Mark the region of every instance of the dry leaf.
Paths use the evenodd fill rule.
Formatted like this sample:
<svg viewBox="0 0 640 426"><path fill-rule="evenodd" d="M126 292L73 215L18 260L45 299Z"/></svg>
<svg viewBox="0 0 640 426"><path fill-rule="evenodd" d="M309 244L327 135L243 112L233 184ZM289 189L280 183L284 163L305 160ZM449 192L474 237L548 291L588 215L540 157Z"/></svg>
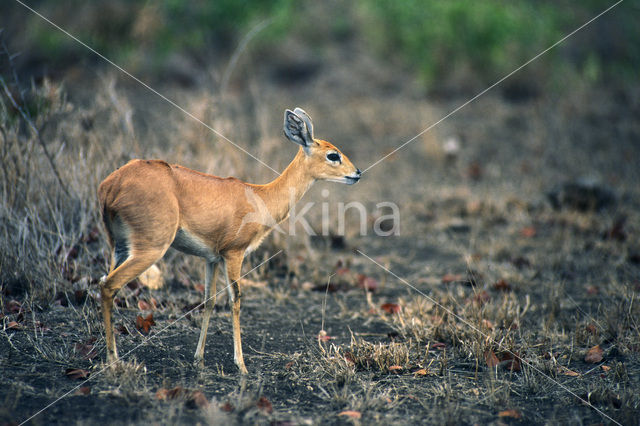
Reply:
<svg viewBox="0 0 640 426"><path fill-rule="evenodd" d="M145 311L152 310L152 306L150 304L143 300L139 300L138 303L138 308L141 310Z"/></svg>
<svg viewBox="0 0 640 426"><path fill-rule="evenodd" d="M488 367L492 368L498 365L499 364L499 360L493 351L494 350L490 350L485 352L485 360Z"/></svg>
<svg viewBox="0 0 640 426"><path fill-rule="evenodd" d="M595 335L597 334L597 330L594 324L588 324L586 327L586 332L587 330L590 334Z"/></svg>
<svg viewBox="0 0 640 426"><path fill-rule="evenodd" d="M495 290L502 291L511 291L511 285L503 279L501 279L493 285L493 287Z"/></svg>
<svg viewBox="0 0 640 426"><path fill-rule="evenodd" d="M610 367L606 365L602 365L600 366L602 370L606 372L611 370L611 367Z"/></svg>
<svg viewBox="0 0 640 426"><path fill-rule="evenodd" d="M201 390L195 390L191 391L187 398L186 402L186 406L190 408L199 408L206 409L209 405L209 401Z"/></svg>
<svg viewBox="0 0 640 426"><path fill-rule="evenodd" d="M160 388L155 395L156 399L163 401L172 400L183 400L185 404L188 408L207 408L210 403L202 391L196 390L193 391L179 386L172 389Z"/></svg>
<svg viewBox="0 0 640 426"><path fill-rule="evenodd" d="M519 419L523 416L522 415L520 411L515 409L508 409L510 410L505 410L498 413L499 418L500 417L508 417L512 418Z"/></svg>
<svg viewBox="0 0 640 426"><path fill-rule="evenodd" d="M91 388L88 386L81 386L83 387L79 387L74 393L74 395L89 395L91 392Z"/></svg>
<svg viewBox="0 0 640 426"><path fill-rule="evenodd" d="M344 359L348 362L355 365L355 359L352 353L348 351L347 351L344 356Z"/></svg>
<svg viewBox="0 0 640 426"><path fill-rule="evenodd" d="M23 328L18 322L14 321L10 321L7 325L6 328L9 329L19 330Z"/></svg>
<svg viewBox="0 0 640 426"><path fill-rule="evenodd" d="M266 397L262 396L257 402L256 405L259 410L268 413L266 414L270 414L273 412L273 408L271 403Z"/></svg>
<svg viewBox="0 0 640 426"><path fill-rule="evenodd" d="M425 368L421 369L420 369L414 372L413 374L417 376L426 376L428 373L427 369L423 369Z"/></svg>
<svg viewBox="0 0 640 426"><path fill-rule="evenodd" d="M155 395L156 399L159 400L167 400L169 397L169 390L165 388L161 388L159 389L158 389Z"/></svg>
<svg viewBox="0 0 640 426"><path fill-rule="evenodd" d="M10 300L6 305L5 307L5 311L9 313L20 313L22 310L22 306L19 301L14 300Z"/></svg>
<svg viewBox="0 0 640 426"><path fill-rule="evenodd" d="M385 303L380 306L381 309L385 312L391 314L398 313L401 311L401 307L397 304L393 303Z"/></svg>
<svg viewBox="0 0 640 426"><path fill-rule="evenodd" d="M474 301L478 303L479 305L483 305L490 301L490 297L489 293L485 290L483 290L475 295L474 297Z"/></svg>
<svg viewBox="0 0 640 426"><path fill-rule="evenodd" d="M441 342L435 342L431 344L431 349L438 349L442 350L446 348L446 344Z"/></svg>
<svg viewBox="0 0 640 426"><path fill-rule="evenodd" d="M520 232L521 236L525 237L526 238L530 238L534 237L537 233L537 231L535 227L531 226L529 227L522 228Z"/></svg>
<svg viewBox="0 0 640 426"><path fill-rule="evenodd" d="M155 322L153 318L153 314L149 314L147 317L143 318L142 316L138 315L136 318L136 327L141 333L145 335L149 334L151 326L155 325Z"/></svg>
<svg viewBox="0 0 640 426"><path fill-rule="evenodd" d="M176 399L185 395L188 391L184 388L180 386L175 387L175 388L167 390L167 394L166 395L167 399Z"/></svg>
<svg viewBox="0 0 640 426"><path fill-rule="evenodd" d="M589 285L586 290L588 295L596 295L600 293L599 287L593 285Z"/></svg>
<svg viewBox="0 0 640 426"><path fill-rule="evenodd" d="M341 267L336 270L336 275L339 277L348 276L350 273L350 269L345 267Z"/></svg>
<svg viewBox="0 0 640 426"><path fill-rule="evenodd" d="M518 358L515 359L507 360L504 365L504 368L510 371L514 371L517 372L521 371L521 364Z"/></svg>
<svg viewBox="0 0 640 426"><path fill-rule="evenodd" d="M357 278L359 287L372 292L378 289L379 284L377 280L371 277L367 276L363 274L358 274Z"/></svg>
<svg viewBox="0 0 640 426"><path fill-rule="evenodd" d="M603 357L603 352L602 348L598 345L595 346L588 350L585 356L585 362L592 363L597 363L602 361Z"/></svg>
<svg viewBox="0 0 640 426"><path fill-rule="evenodd" d="M85 359L89 360L95 358L98 354L93 344L95 341L95 339L91 339L84 343L75 343L74 348L75 352Z"/></svg>
<svg viewBox="0 0 640 426"><path fill-rule="evenodd" d="M570 370L567 368L563 366L559 366L558 369L558 373L562 374L567 376L576 377L580 376L580 373Z"/></svg>
<svg viewBox="0 0 640 426"><path fill-rule="evenodd" d="M34 325L38 331L42 331L42 332L51 330L50 329L50 328L41 322L39 321L35 321Z"/></svg>
<svg viewBox="0 0 640 426"><path fill-rule="evenodd" d="M402 366L398 365L393 365L388 367L388 370L392 372L400 372L403 368Z"/></svg>
<svg viewBox="0 0 640 426"><path fill-rule="evenodd" d="M518 372L521 371L521 363L518 352L502 352L498 358L500 361L500 363L505 369Z"/></svg>
<svg viewBox="0 0 640 426"><path fill-rule="evenodd" d="M231 412L234 410L234 406L228 402L226 402L220 406L220 409L225 412Z"/></svg>
<svg viewBox="0 0 640 426"><path fill-rule="evenodd" d="M94 226L89 232L87 236L83 234L82 241L84 242L91 243L99 240L100 235L100 231L98 227Z"/></svg>
<svg viewBox="0 0 640 426"><path fill-rule="evenodd" d="M350 410L346 410L339 413L338 416L346 416L355 419L360 419L362 415L361 414L359 411Z"/></svg>
<svg viewBox="0 0 640 426"><path fill-rule="evenodd" d="M83 380L88 378L90 374L89 371L82 369L78 369L68 368L65 372L66 376L73 380Z"/></svg>
<svg viewBox="0 0 640 426"><path fill-rule="evenodd" d="M446 273L442 278L442 283L445 284L451 283L458 282L462 281L463 278L461 274L454 274Z"/></svg>

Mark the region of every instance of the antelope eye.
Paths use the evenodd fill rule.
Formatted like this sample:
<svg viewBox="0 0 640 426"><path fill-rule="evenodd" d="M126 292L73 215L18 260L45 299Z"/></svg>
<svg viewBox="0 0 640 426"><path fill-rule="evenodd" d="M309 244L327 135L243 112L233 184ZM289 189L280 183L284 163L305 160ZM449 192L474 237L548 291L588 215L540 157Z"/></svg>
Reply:
<svg viewBox="0 0 640 426"><path fill-rule="evenodd" d="M334 162L339 162L340 160L340 155L336 153L332 152L333 153L328 153L326 157L327 159L328 160Z"/></svg>

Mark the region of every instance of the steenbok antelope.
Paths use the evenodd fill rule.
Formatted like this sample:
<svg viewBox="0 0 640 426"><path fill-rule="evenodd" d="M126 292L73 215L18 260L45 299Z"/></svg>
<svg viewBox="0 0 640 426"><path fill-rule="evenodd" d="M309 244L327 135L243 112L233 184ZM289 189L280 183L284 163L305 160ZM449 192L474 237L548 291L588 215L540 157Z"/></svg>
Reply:
<svg viewBox="0 0 640 426"><path fill-rule="evenodd" d="M208 325L215 302L218 265L222 267L232 304L234 360L241 373L247 373L242 354L240 322L241 291L239 284L242 263L246 254L256 249L273 227L287 218L291 208L316 180L327 180L352 185L360 180L361 172L331 143L314 138L311 118L301 109L297 107L294 111L286 110L284 116L284 132L287 138L300 146L297 155L280 176L270 183L263 185L248 184L232 177L224 178L202 173L158 160L133 160L109 175L99 186L98 195L111 253L110 273L101 279L101 301L105 327L108 362L116 361L117 353L112 322L113 297L118 290L141 274L161 258L170 247L206 259L205 287L205 306L200 335L194 358L202 364Z"/></svg>

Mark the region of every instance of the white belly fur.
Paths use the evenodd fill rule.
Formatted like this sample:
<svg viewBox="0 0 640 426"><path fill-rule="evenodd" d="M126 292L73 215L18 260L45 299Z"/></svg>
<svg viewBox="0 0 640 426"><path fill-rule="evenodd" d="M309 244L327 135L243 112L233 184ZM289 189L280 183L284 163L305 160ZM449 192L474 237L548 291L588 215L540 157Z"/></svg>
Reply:
<svg viewBox="0 0 640 426"><path fill-rule="evenodd" d="M171 246L173 248L188 254L202 257L210 261L215 261L219 259L220 255L212 251L210 247L197 237L191 234L184 228L179 229Z"/></svg>

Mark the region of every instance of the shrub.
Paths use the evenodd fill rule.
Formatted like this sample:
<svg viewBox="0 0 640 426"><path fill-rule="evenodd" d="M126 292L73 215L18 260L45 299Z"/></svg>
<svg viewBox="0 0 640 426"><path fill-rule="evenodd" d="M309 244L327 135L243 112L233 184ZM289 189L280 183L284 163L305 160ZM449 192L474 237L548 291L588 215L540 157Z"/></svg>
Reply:
<svg viewBox="0 0 640 426"><path fill-rule="evenodd" d="M381 49L398 52L417 70L422 81L428 85L436 80L461 68L480 74L485 80L491 80L511 70L536 53L558 36L554 15L549 8L536 4L522 1L504 2L496 0L477 2L469 0L457 0L429 2L414 0L399 2L388 0L377 1L360 0L361 8L373 24L366 27L374 43Z"/></svg>
<svg viewBox="0 0 640 426"><path fill-rule="evenodd" d="M542 51L576 28L607 8L612 3L599 0L592 0L579 5L556 2L517 0L510 1L488 0L477 2L469 0L428 1L418 0L395 1L390 0L359 0L359 9L367 25L363 26L366 36L384 53L397 53L418 72L420 79L428 86L451 75L466 77L472 75L480 79L483 87L499 79ZM531 64L527 69L533 76L543 71L551 74L566 71L567 65L591 81L597 80L603 71L619 75L631 76L640 64L639 30L631 14L626 14L621 10L613 10L596 21L592 27L571 38L559 48L551 51L542 59Z"/></svg>

